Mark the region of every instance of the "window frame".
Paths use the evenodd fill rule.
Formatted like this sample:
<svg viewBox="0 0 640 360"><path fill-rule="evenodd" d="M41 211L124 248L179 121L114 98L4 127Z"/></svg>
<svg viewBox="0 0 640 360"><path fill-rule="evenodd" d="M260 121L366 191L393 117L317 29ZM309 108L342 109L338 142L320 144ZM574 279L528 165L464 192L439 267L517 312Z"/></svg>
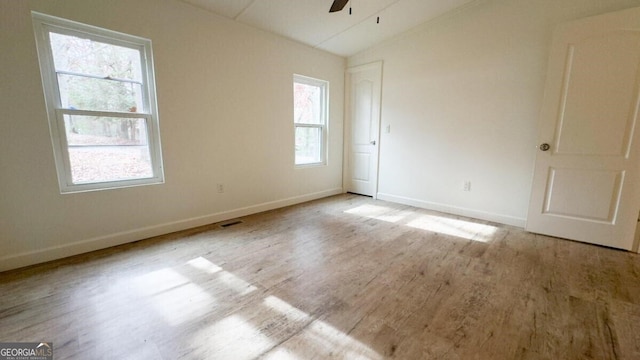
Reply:
<svg viewBox="0 0 640 360"><path fill-rule="evenodd" d="M313 86L318 86L321 90L321 103L320 107L321 111L320 118L322 122L321 124L316 124L298 123L294 117L293 127L294 141L294 166L297 168L314 167L327 165L328 151L328 136L329 114L329 81L319 79L297 74L293 74L293 86L297 83ZM320 141L320 154L321 158L319 162L297 164L295 157L295 135L298 127L303 128L316 128L320 129L321 138ZM295 92L292 97L295 104Z"/></svg>
<svg viewBox="0 0 640 360"><path fill-rule="evenodd" d="M143 38L32 11L32 17L47 113L57 175L61 194L111 189L164 183L164 171L162 159L153 60L151 40ZM137 109L133 112L92 110L81 110L63 107L58 82L58 73L55 68L50 38L51 32L59 34L79 37L107 44L139 50L142 78L141 83L142 110ZM64 119L65 115L73 115L141 119L145 122L151 167L153 173L152 177L131 179L76 183L72 181L71 163L69 156L69 145L67 139Z"/></svg>

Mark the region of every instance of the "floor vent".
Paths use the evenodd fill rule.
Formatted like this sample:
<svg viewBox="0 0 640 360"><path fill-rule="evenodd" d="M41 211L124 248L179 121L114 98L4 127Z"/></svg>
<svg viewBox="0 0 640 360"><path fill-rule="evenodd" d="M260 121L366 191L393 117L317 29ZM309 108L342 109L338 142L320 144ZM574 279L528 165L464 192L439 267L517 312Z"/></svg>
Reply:
<svg viewBox="0 0 640 360"><path fill-rule="evenodd" d="M243 221L239 220L231 220L233 221L226 222L219 225L221 228L225 228L233 226L239 224L243 223Z"/></svg>

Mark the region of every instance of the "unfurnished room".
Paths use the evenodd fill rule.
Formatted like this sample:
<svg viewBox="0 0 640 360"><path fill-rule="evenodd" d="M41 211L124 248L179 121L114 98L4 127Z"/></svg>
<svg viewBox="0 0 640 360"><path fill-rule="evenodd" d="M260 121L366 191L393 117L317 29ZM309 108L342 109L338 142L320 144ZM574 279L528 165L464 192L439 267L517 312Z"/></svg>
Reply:
<svg viewBox="0 0 640 360"><path fill-rule="evenodd" d="M0 359L482 359L640 359L640 0L0 0Z"/></svg>

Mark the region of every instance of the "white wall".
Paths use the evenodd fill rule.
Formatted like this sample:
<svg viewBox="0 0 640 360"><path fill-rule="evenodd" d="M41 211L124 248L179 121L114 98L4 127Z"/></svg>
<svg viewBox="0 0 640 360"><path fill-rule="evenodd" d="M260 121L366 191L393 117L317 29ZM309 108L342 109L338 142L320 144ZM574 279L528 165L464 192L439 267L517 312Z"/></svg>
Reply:
<svg viewBox="0 0 640 360"><path fill-rule="evenodd" d="M381 134L380 153L379 198L520 226L524 225L528 207L533 166L536 151L538 114L542 98L548 50L554 25L565 21L640 5L637 0L481 0L416 28L411 31L348 59L348 66L354 66L383 59L382 130L389 124L392 132ZM471 181L471 192L462 191L465 179Z"/></svg>
<svg viewBox="0 0 640 360"><path fill-rule="evenodd" d="M2 114L0 125L0 270L31 264L276 207L341 192L344 59L234 22L175 0L102 0L26 1L0 0L0 107ZM163 185L61 195L58 188L30 14L32 10L147 38L153 41L160 123L166 181ZM293 165L292 78L294 72L330 81L330 129L328 166L296 170ZM217 194L215 183L225 184L225 193Z"/></svg>

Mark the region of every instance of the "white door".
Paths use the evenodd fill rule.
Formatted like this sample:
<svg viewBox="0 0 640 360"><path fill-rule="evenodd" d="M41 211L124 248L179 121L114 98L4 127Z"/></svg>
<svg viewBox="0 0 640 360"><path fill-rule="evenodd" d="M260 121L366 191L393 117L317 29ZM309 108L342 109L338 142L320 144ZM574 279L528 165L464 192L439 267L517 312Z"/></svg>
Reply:
<svg viewBox="0 0 640 360"><path fill-rule="evenodd" d="M640 8L636 8L566 23L555 30L550 54L544 99L541 111L540 134L526 230L533 232L634 251L634 236L640 208L638 125L640 71Z"/></svg>
<svg viewBox="0 0 640 360"><path fill-rule="evenodd" d="M377 191L378 159L382 72L382 62L377 62L348 69L346 74L347 86L347 123L345 137L345 187L346 191L375 197Z"/></svg>

